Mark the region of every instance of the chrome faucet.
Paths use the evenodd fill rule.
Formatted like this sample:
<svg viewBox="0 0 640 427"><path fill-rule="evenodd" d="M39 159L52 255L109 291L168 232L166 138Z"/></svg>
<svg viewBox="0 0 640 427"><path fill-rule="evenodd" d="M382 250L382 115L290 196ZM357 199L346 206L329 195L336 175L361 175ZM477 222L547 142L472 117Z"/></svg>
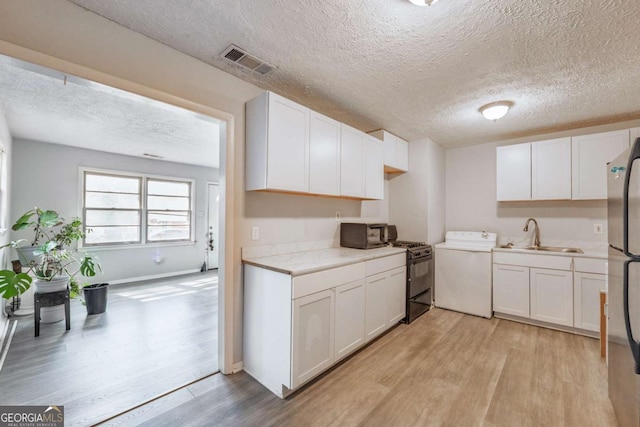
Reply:
<svg viewBox="0 0 640 427"><path fill-rule="evenodd" d="M529 224L532 220L535 226L534 241L534 247L536 248L540 247L540 233L539 226L537 222L534 218L528 218L523 229L523 231L528 232Z"/></svg>

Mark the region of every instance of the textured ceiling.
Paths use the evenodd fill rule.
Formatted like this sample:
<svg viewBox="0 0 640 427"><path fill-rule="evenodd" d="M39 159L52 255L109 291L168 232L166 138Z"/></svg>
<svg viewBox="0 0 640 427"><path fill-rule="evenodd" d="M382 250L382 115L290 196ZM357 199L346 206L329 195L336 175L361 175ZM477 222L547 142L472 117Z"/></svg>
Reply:
<svg viewBox="0 0 640 427"><path fill-rule="evenodd" d="M632 119L640 117L640 0L442 0L429 7L415 7L406 0L219 0L109 0L71 0L81 6L266 89L270 89L362 130L384 128L409 140L428 137L445 146L457 146ZM279 68L266 76L251 74L221 60L218 55L232 42ZM508 116L496 122L485 121L478 112L480 105L500 100L510 100L516 104Z"/></svg>
<svg viewBox="0 0 640 427"><path fill-rule="evenodd" d="M161 156L163 160L218 168L219 161L219 125L218 121L172 106L71 76L66 76L59 72L0 56L0 102L6 115L11 135L15 137L78 147L140 157L145 153Z"/></svg>

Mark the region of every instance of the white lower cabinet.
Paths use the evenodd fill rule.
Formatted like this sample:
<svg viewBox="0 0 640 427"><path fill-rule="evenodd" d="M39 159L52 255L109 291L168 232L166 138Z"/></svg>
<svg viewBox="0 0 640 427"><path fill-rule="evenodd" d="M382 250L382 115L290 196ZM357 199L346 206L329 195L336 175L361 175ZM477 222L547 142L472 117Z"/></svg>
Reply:
<svg viewBox="0 0 640 427"><path fill-rule="evenodd" d="M531 319L536 321L566 327L562 329L586 335L592 335L600 330L600 291L606 289L607 260L602 258L574 257L564 257L553 255L524 254L519 252L497 251L493 255L493 307L496 317L503 315L507 318L515 317L521 320Z"/></svg>
<svg viewBox="0 0 640 427"><path fill-rule="evenodd" d="M567 326L573 326L573 276L571 271L566 271L537 268L530 268L530 303L531 319Z"/></svg>
<svg viewBox="0 0 640 427"><path fill-rule="evenodd" d="M338 361L352 352L365 343L365 280L361 279L335 288L335 330L334 361Z"/></svg>
<svg viewBox="0 0 640 427"><path fill-rule="evenodd" d="M385 308L387 295L386 286L388 282L387 277L385 273L381 273L366 278L366 321L365 340L367 342L379 335L385 330L387 324L386 319Z"/></svg>
<svg viewBox="0 0 640 427"><path fill-rule="evenodd" d="M600 291L606 289L606 276L602 274L597 274L578 272L574 272L574 327L595 332L600 332Z"/></svg>
<svg viewBox="0 0 640 427"><path fill-rule="evenodd" d="M334 313L335 307L333 290L328 290L293 300L293 314L292 325L293 329L292 344L292 360L293 364L292 373L292 388L297 387L320 373L333 364L334 358Z"/></svg>
<svg viewBox="0 0 640 427"><path fill-rule="evenodd" d="M386 322L388 328L396 324L403 319L406 315L406 267L401 267L390 271L386 288Z"/></svg>
<svg viewBox="0 0 640 427"><path fill-rule="evenodd" d="M349 265L293 277L291 275L252 265L244 264L244 323L243 338L244 370L279 397L284 397L362 346L366 342L387 330L404 317L405 297L405 254L401 253Z"/></svg>
<svg viewBox="0 0 640 427"><path fill-rule="evenodd" d="M529 294L529 267L507 265L493 264L493 310L497 312L516 316L529 317L530 313Z"/></svg>

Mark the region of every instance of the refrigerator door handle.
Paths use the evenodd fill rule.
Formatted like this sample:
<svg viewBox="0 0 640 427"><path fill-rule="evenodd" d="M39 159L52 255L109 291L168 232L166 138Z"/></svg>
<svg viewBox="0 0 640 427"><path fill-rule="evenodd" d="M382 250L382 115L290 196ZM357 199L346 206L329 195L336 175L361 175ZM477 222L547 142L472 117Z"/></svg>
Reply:
<svg viewBox="0 0 640 427"><path fill-rule="evenodd" d="M634 161L640 158L640 138L637 138L634 144L629 157L627 165L624 183L623 198L623 251L625 255L633 258L640 259L640 254L633 254L629 252L629 191L632 168ZM623 168L618 168L622 171L626 169Z"/></svg>
<svg viewBox="0 0 640 427"><path fill-rule="evenodd" d="M635 373L640 375L640 344L634 339L630 321L629 302L629 267L633 260L628 260L624 262L623 291L623 308L626 331L629 344L635 363Z"/></svg>

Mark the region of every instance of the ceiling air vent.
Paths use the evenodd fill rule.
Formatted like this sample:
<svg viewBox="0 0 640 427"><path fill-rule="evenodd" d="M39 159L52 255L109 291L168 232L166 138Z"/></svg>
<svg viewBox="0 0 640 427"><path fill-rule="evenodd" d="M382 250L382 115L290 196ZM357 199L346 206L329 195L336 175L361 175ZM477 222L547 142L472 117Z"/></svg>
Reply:
<svg viewBox="0 0 640 427"><path fill-rule="evenodd" d="M264 75L276 68L255 56L248 53L242 49L234 45L231 45L221 53L221 57L230 62L260 74Z"/></svg>

